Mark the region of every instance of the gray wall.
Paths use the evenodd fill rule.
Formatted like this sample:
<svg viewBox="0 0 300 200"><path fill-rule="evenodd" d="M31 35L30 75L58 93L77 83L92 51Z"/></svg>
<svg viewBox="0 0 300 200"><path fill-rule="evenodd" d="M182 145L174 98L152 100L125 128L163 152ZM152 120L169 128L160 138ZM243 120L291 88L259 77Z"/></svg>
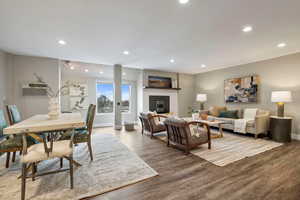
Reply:
<svg viewBox="0 0 300 200"><path fill-rule="evenodd" d="M3 107L7 97L6 91L7 85L7 78L6 80L7 74L7 54L3 52L0 51L0 109L4 109L4 107Z"/></svg>
<svg viewBox="0 0 300 200"><path fill-rule="evenodd" d="M9 101L10 104L16 104L20 110L23 118L27 118L32 116L36 114L44 114L48 113L48 96L22 96L22 85L27 82L37 81L36 80L33 74L35 73L42 77L53 89L53 90L57 91L59 87L59 83L60 71L59 63L57 59L52 59L48 58L25 56L13 55L12 62L9 70L10 75L9 76L11 88L10 92L11 98Z"/></svg>
<svg viewBox="0 0 300 200"><path fill-rule="evenodd" d="M179 86L181 89L178 93L178 104L179 102L178 111L179 117L186 117L191 116L191 113L188 112L190 111L189 107L194 107L195 105L196 94L195 79L195 75L184 74L180 74L179 77Z"/></svg>
<svg viewBox="0 0 300 200"><path fill-rule="evenodd" d="M256 107L271 110L275 115L276 109L276 105L271 102L271 92L278 90L288 90L292 91L293 98L293 102L285 104L286 114L294 117L294 126L293 133L300 134L300 58L300 53L294 54L273 59L239 66L203 73L196 75L196 86L199 93L208 93L208 102L206 103L206 107L213 105L225 105L224 96L224 79L246 76L255 74L260 76L259 95L259 102L254 104L226 104L227 107L231 109L237 108Z"/></svg>

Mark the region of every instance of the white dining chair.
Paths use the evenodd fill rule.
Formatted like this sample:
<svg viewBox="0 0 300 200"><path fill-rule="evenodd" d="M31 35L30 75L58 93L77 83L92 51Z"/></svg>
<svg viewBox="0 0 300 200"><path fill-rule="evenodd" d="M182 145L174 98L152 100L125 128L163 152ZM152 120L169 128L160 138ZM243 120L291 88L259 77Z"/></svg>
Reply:
<svg viewBox="0 0 300 200"><path fill-rule="evenodd" d="M21 158L22 168L22 173L21 196L21 200L25 200L26 180L28 178L32 178L32 181L34 181L35 177L47 175L61 172L66 171L70 171L70 186L73 190L73 145L74 131L72 131L71 138L70 140L65 140L57 141L57 137L59 137L59 133L55 132L47 132L47 136L42 134L43 142L41 143L35 144L27 148L27 142L26 138L27 134L23 134L23 149ZM37 173L37 163L41 161L53 159L54 158L67 158L69 161L69 168L65 169L60 169L48 172L41 173ZM28 170L31 165L32 173L28 176Z"/></svg>

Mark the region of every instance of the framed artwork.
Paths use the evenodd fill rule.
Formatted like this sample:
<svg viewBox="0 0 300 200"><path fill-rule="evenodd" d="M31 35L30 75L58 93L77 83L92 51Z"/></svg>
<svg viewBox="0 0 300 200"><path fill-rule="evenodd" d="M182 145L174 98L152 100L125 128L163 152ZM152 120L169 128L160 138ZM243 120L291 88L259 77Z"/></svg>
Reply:
<svg viewBox="0 0 300 200"><path fill-rule="evenodd" d="M69 100L70 109L73 110L87 109L89 105L88 98L74 97L70 97Z"/></svg>
<svg viewBox="0 0 300 200"><path fill-rule="evenodd" d="M224 90L225 102L228 103L256 103L257 101L257 97L259 81L259 76L255 75L251 76L249 76L237 78L234 78L225 80L224 85Z"/></svg>
<svg viewBox="0 0 300 200"><path fill-rule="evenodd" d="M88 88L87 84L80 84L79 83L80 87L70 87L69 90L69 96L75 97L82 96L84 93L84 96L87 96L88 94Z"/></svg>

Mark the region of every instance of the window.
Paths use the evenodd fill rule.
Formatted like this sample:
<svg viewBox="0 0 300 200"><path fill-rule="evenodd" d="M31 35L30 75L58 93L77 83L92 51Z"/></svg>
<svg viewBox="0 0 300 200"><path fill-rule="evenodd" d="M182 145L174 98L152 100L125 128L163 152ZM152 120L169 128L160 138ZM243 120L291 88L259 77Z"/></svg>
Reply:
<svg viewBox="0 0 300 200"><path fill-rule="evenodd" d="M122 90L122 97L121 112L129 112L130 110L130 95L131 97L130 93L131 95L130 90L131 89L130 86L131 85L125 84L124 85L123 84L121 88Z"/></svg>
<svg viewBox="0 0 300 200"><path fill-rule="evenodd" d="M114 90L113 85L112 83L98 83L97 86L97 107L98 113L112 113L113 111L113 106L114 102L113 97Z"/></svg>
<svg viewBox="0 0 300 200"><path fill-rule="evenodd" d="M97 83L97 107L98 113L113 113L114 109L114 85L111 83ZM129 84L123 84L121 88L122 93L121 112L129 112L130 110L131 87Z"/></svg>

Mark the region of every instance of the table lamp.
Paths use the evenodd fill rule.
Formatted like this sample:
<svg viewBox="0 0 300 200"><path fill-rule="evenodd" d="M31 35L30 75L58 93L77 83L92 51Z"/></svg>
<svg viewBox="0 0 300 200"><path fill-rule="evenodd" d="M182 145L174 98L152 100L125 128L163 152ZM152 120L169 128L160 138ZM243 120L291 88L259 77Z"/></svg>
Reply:
<svg viewBox="0 0 300 200"><path fill-rule="evenodd" d="M200 101L200 110L204 110L204 102L208 101L207 100L207 94L197 94L197 98L196 99L199 103Z"/></svg>
<svg viewBox="0 0 300 200"><path fill-rule="evenodd" d="M290 91L273 91L271 97L271 101L277 103L277 113L278 117L284 117L284 103L288 102L292 102L292 98L291 93Z"/></svg>

